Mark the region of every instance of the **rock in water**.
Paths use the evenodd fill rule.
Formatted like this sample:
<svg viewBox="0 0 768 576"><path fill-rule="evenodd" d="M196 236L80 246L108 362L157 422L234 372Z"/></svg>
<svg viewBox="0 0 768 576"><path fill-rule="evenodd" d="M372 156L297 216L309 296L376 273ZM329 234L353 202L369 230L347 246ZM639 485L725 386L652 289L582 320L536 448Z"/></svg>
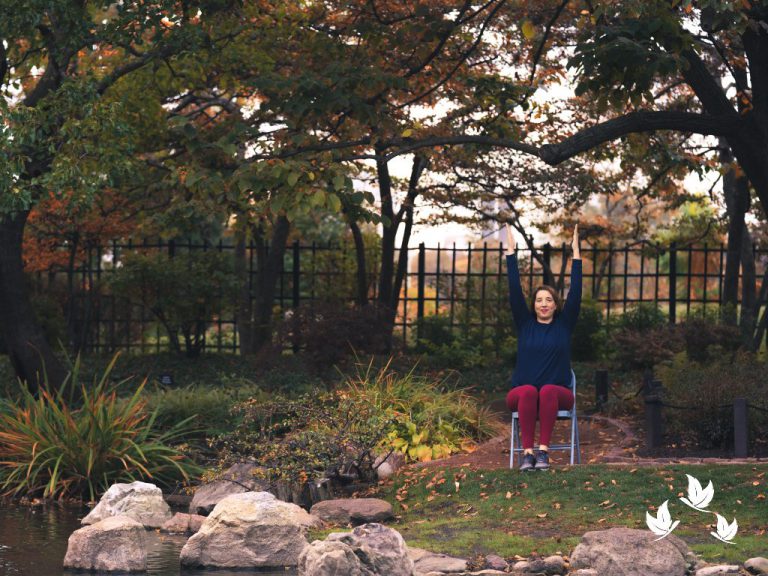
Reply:
<svg viewBox="0 0 768 576"><path fill-rule="evenodd" d="M199 531L188 540L181 553L181 565L193 567L228 568L272 568L297 565L299 555L307 547L306 532L308 528L317 524L318 520L296 505L277 500L272 494L265 492L247 492L229 496L220 501L203 523Z"/></svg>
<svg viewBox="0 0 768 576"><path fill-rule="evenodd" d="M337 567L346 566L350 573L361 576L412 576L414 569L413 560L409 557L406 545L402 537L397 531L379 524L372 523L359 526L349 533L332 533L323 541L315 541L303 552L299 560L299 575L306 576L345 574L345 572L332 572ZM352 559L352 555L358 559L357 563Z"/></svg>
<svg viewBox="0 0 768 576"><path fill-rule="evenodd" d="M64 563L65 568L100 571L141 572L147 570L147 538L144 526L129 516L112 516L98 522L75 531L70 535Z"/></svg>
<svg viewBox="0 0 768 576"><path fill-rule="evenodd" d="M158 528L163 526L172 516L170 508L164 500L161 489L152 484L138 481L129 484L121 483L112 485L102 497L99 502L81 522L84 525L93 524L109 517L121 515L129 516L149 528Z"/></svg>

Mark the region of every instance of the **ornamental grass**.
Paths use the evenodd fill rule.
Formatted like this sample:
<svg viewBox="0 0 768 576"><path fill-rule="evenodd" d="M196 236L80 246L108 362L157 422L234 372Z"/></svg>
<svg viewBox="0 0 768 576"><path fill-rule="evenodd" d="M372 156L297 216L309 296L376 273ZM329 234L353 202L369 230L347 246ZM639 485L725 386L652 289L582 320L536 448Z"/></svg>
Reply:
<svg viewBox="0 0 768 576"><path fill-rule="evenodd" d="M142 394L146 380L128 397L119 397L118 389L125 381L110 383L110 374L115 363L116 355L99 380L88 386L80 382L80 360L76 360L68 377L58 391L51 390L46 378L37 395L32 394L23 383L17 401L8 404L0 414L0 490L6 496L41 496L47 498L87 498L94 500L113 483L143 480L166 486L189 480L190 476L199 472L199 468L184 452L182 443L190 431L189 418L162 432L155 429L156 411L149 413ZM76 391L80 393L77 400L72 400Z"/></svg>

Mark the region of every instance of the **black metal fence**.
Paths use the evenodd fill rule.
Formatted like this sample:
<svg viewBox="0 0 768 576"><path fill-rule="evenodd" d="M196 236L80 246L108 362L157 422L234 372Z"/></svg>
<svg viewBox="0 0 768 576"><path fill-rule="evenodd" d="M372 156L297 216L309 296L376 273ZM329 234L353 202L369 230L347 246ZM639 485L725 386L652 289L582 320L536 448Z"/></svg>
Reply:
<svg viewBox="0 0 768 576"><path fill-rule="evenodd" d="M727 254L724 245L676 246L661 247L647 244L632 246L583 247L583 295L600 305L607 319L642 302L653 302L667 313L671 322L680 321L699 309L714 310L722 305L723 283ZM114 242L104 247L89 250L73 268L61 267L34 274L34 294L56 301L67 318L69 336L83 351L111 351L119 349L138 352L154 352L169 348L168 338L150 310L120 300L110 293L108 281L127 252L164 252L172 255L184 252L211 251L234 255L234 246L225 240L216 244L155 241ZM451 328L483 337L496 335L509 329L504 247L493 242L479 245L425 247L424 243L409 250L408 266L397 315L396 334L408 344L413 344L424 321L436 314ZM275 298L276 320L298 307L325 300L348 302L354 301L356 262L352 244L292 244L286 252ZM567 246L544 246L534 256L528 248L517 250L523 285L527 293L545 280L545 262L556 279L567 287L570 269ZM220 301L208 328L205 350L235 352L238 347L234 302ZM376 299L380 254L374 245L367 248L367 284L369 298ZM759 285L768 266L768 250L755 248L756 275ZM256 245L246 247L247 278L251 287L256 276Z"/></svg>

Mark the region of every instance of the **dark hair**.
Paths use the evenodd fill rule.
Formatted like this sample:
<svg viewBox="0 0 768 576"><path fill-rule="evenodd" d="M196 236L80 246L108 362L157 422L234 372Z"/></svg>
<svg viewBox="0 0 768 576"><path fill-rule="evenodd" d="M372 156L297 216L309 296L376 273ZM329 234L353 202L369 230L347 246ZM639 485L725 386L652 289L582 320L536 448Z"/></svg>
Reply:
<svg viewBox="0 0 768 576"><path fill-rule="evenodd" d="M556 307L555 314L559 314L562 310L563 304L560 296L556 289L548 285L540 285L534 290L531 298L531 302L530 306L531 312L535 315L535 302L537 294L541 291L545 291L549 293L552 297L555 303Z"/></svg>

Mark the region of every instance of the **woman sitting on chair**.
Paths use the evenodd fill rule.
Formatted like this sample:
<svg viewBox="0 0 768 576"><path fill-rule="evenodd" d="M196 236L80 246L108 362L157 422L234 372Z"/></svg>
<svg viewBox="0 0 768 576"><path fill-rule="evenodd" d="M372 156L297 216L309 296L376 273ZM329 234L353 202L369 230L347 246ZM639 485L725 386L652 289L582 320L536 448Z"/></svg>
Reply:
<svg viewBox="0 0 768 576"><path fill-rule="evenodd" d="M564 307L555 289L545 285L539 286L533 293L530 311L527 306L520 282L520 277L511 227L507 225L508 246L506 259L509 285L509 299L518 335L517 363L506 400L509 410L518 412L523 450L523 456L520 470L545 470L549 468L548 448L558 410L571 410L575 398L571 390L570 342L572 333L579 314L582 288L582 273L577 225L574 230L572 247L573 253L570 288ZM540 444L538 452L534 455L534 435L537 417L540 423Z"/></svg>

